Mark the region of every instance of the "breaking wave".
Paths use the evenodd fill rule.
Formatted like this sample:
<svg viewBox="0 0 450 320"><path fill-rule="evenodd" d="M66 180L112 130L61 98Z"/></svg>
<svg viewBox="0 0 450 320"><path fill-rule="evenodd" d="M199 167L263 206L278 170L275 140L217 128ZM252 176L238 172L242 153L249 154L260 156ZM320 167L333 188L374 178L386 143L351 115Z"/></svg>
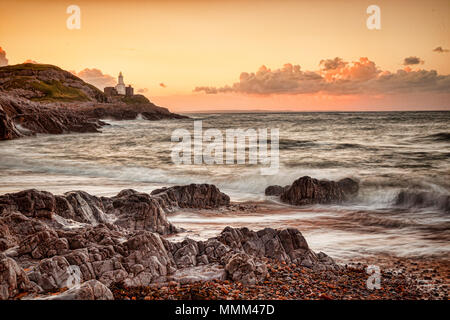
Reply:
<svg viewBox="0 0 450 320"><path fill-rule="evenodd" d="M425 136L424 139L431 140L439 142L450 142L450 133L448 132L442 132L434 134Z"/></svg>

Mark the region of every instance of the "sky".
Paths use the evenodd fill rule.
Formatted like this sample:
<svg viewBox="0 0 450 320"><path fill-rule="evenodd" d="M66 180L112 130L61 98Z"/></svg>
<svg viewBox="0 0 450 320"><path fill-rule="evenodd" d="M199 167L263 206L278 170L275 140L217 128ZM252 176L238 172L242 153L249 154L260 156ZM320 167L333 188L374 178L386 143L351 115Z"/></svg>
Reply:
<svg viewBox="0 0 450 320"><path fill-rule="evenodd" d="M114 85L119 71L123 73L125 82L157 104L178 112L224 110L318 111L339 110L450 110L450 1L430 0L426 1L408 0L355 0L335 1L318 0L276 1L235 0L81 1L1 0L0 21L0 65L22 63L26 61L53 64L72 72L99 87ZM70 15L66 12L67 6L75 4L81 9L80 29L67 29L66 22ZM380 30L367 29L366 20L372 15L365 12L371 4L380 7Z"/></svg>

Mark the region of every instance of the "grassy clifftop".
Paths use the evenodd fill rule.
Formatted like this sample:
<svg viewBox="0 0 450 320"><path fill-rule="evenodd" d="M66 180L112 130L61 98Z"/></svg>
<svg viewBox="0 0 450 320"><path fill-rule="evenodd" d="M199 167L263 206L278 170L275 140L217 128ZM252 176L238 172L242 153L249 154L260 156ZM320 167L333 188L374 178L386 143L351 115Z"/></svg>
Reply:
<svg viewBox="0 0 450 320"><path fill-rule="evenodd" d="M65 71L60 68L56 66L48 64L44 64L26 63L22 63L24 64L10 65L2 67L1 66L1 71L13 71L32 70L39 71L52 70L50 69L61 71Z"/></svg>
<svg viewBox="0 0 450 320"><path fill-rule="evenodd" d="M57 80L52 80L48 81L33 81L29 84L35 89L43 93L45 96L37 98L33 98L30 100L47 101L88 101L90 100L87 96L82 90L65 85L61 82Z"/></svg>
<svg viewBox="0 0 450 320"><path fill-rule="evenodd" d="M63 70L56 66L45 64L35 64L28 63L22 64L0 67L0 91L6 91L15 93L15 94L33 101L50 102L81 102L86 101L107 102L106 96L98 89L92 85L85 82L71 73Z"/></svg>
<svg viewBox="0 0 450 320"><path fill-rule="evenodd" d="M145 96L141 95L135 95L131 96L126 96L121 99L121 100L127 104L143 104L150 103L150 102Z"/></svg>

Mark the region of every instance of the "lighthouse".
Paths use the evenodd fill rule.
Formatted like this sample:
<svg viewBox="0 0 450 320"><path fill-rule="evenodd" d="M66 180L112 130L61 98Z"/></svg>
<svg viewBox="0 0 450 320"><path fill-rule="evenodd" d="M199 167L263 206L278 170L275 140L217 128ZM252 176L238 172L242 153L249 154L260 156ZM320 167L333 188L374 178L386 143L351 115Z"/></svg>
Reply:
<svg viewBox="0 0 450 320"><path fill-rule="evenodd" d="M115 87L116 90L118 94L120 94L125 95L126 91L126 87L124 82L123 80L123 76L121 72L120 71L118 78L118 83Z"/></svg>

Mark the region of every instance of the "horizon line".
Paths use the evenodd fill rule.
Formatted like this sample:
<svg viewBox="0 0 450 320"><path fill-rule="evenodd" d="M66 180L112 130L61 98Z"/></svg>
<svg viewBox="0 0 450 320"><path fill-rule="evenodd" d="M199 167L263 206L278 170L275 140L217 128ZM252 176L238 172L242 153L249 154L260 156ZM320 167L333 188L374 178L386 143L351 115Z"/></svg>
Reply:
<svg viewBox="0 0 450 320"><path fill-rule="evenodd" d="M174 110L173 112L184 114L196 114L225 113L332 113L342 113L373 112L450 112L450 107L447 109L428 109L406 110L393 109L391 110L281 110L251 109L235 109L237 110L230 109L208 110L196 110L178 111Z"/></svg>

